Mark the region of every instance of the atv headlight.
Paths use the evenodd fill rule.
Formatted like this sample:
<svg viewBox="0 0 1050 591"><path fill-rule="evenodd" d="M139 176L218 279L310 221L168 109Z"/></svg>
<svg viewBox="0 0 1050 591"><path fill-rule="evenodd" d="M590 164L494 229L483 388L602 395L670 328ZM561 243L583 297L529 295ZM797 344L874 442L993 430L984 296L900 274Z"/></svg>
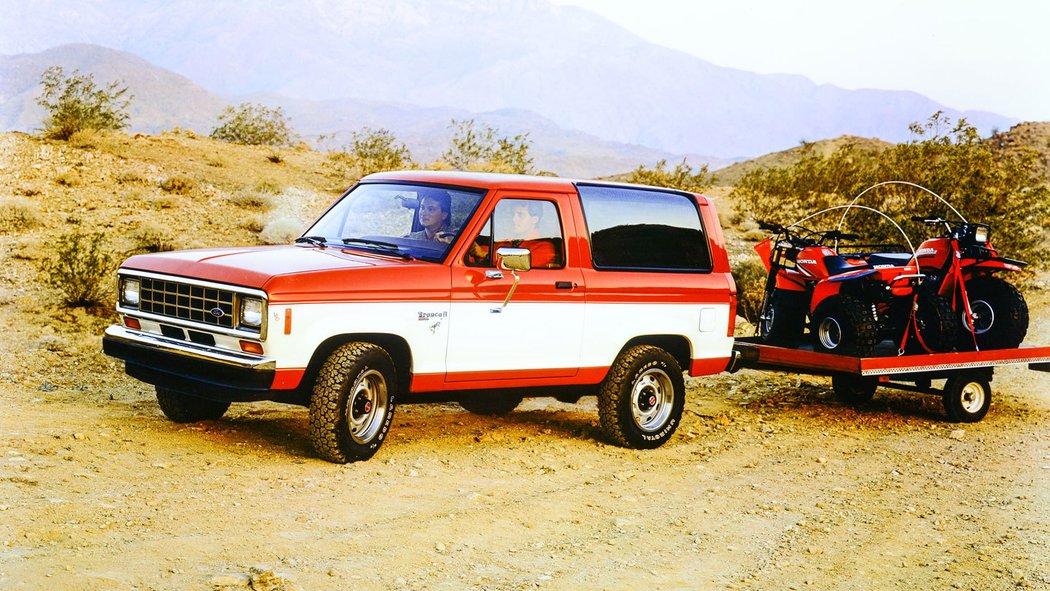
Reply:
<svg viewBox="0 0 1050 591"><path fill-rule="evenodd" d="M240 312L240 324L252 328L261 328L264 310L264 305L262 299L254 297L244 297L241 299Z"/></svg>
<svg viewBox="0 0 1050 591"><path fill-rule="evenodd" d="M121 280L120 299L122 304L133 307L137 307L140 302L140 280L137 278L124 278Z"/></svg>
<svg viewBox="0 0 1050 591"><path fill-rule="evenodd" d="M983 226L976 226L974 233L974 238L975 242L980 243L987 243L989 239L990 228Z"/></svg>

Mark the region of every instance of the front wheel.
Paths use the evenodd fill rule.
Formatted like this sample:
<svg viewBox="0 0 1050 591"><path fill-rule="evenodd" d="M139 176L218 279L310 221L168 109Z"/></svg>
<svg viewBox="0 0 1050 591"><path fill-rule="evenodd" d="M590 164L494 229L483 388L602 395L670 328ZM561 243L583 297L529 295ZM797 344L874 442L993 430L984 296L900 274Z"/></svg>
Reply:
<svg viewBox="0 0 1050 591"><path fill-rule="evenodd" d="M600 424L603 432L613 443L624 447L646 449L657 448L671 437L680 423L684 408L685 386L681 367L671 355L659 347L644 345L633 347L625 351L617 358L600 387L598 395Z"/></svg>
<svg viewBox="0 0 1050 591"><path fill-rule="evenodd" d="M957 375L948 379L943 394L943 405L950 420L954 422L972 423L980 421L988 412L991 401L991 389L989 379L964 375Z"/></svg>
<svg viewBox="0 0 1050 591"><path fill-rule="evenodd" d="M172 421L178 423L191 423L206 420L216 420L222 417L230 406L230 402L219 401L192 396L167 388L157 386L155 390L158 404L165 416Z"/></svg>
<svg viewBox="0 0 1050 591"><path fill-rule="evenodd" d="M961 350L973 350L975 340L980 350L1015 348L1022 342L1027 333L1029 322L1029 311L1024 298L1017 289L1008 283L996 277L981 277L973 279L966 283L967 294L973 315L972 330L963 313L961 336L959 343Z"/></svg>
<svg viewBox="0 0 1050 591"><path fill-rule="evenodd" d="M923 347L933 352L951 352L956 345L956 336L959 332L959 320L952 308L951 303L947 298L935 293L923 292L919 296L915 313L915 327L918 339Z"/></svg>
<svg viewBox="0 0 1050 591"><path fill-rule="evenodd" d="M343 345L334 351L324 363L315 382L309 408L309 424L312 443L316 451L324 459L338 464L369 459L377 452L388 432L394 414L397 383L395 366L388 352L373 343L352 342Z"/></svg>

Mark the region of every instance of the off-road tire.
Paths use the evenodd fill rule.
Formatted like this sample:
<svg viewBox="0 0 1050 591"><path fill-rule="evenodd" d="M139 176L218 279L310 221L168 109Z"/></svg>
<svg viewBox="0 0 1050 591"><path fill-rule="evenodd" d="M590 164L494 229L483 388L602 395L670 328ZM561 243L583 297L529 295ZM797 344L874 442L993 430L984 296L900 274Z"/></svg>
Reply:
<svg viewBox="0 0 1050 591"><path fill-rule="evenodd" d="M458 402L461 407L473 414L495 416L507 414L513 411L524 400L522 395L503 392L485 392L473 396L461 398Z"/></svg>
<svg viewBox="0 0 1050 591"><path fill-rule="evenodd" d="M815 350L819 352L861 357L870 356L878 343L880 331L878 323L875 319L870 305L852 296L840 295L830 297L819 305L812 316L812 333Z"/></svg>
<svg viewBox="0 0 1050 591"><path fill-rule="evenodd" d="M371 343L351 342L338 347L323 364L314 384L309 407L309 426L311 441L315 450L321 458L336 463L345 463L370 459L378 450L390 429L396 404L397 375L393 360L383 348Z"/></svg>
<svg viewBox="0 0 1050 591"><path fill-rule="evenodd" d="M974 319L977 346L982 350L1015 348L1022 342L1027 333L1029 322L1029 312L1025 299L1017 289L1005 281L996 277L987 276L973 279L965 284L971 308L977 318ZM974 336L962 311L960 325L958 345L961 350L974 350Z"/></svg>
<svg viewBox="0 0 1050 591"><path fill-rule="evenodd" d="M158 404L164 415L170 420L177 423L191 423L206 420L216 420L222 417L229 408L231 403L202 398L185 394L168 388L157 386L155 390Z"/></svg>
<svg viewBox="0 0 1050 591"><path fill-rule="evenodd" d="M990 407L992 394L989 380L983 377L969 376L964 374L951 377L947 381L943 393L943 405L949 419L953 422L971 423L980 421L987 413Z"/></svg>
<svg viewBox="0 0 1050 591"><path fill-rule="evenodd" d="M803 333L808 299L806 294L782 289L774 289L762 313L762 317L759 321L759 331L762 341L768 344L789 347L796 347L801 342Z"/></svg>
<svg viewBox="0 0 1050 591"><path fill-rule="evenodd" d="M951 303L948 299L935 293L925 291L919 294L915 326L921 337L921 342L933 352L951 352L955 347L958 339L959 329L959 317L952 308ZM926 352L917 339L913 339L913 352Z"/></svg>
<svg viewBox="0 0 1050 591"><path fill-rule="evenodd" d="M877 389L879 381L877 377L873 377L848 374L837 374L832 377L832 387L837 399L842 403L852 406L863 406L871 401Z"/></svg>
<svg viewBox="0 0 1050 591"><path fill-rule="evenodd" d="M648 449L659 447L671 437L680 423L684 407L685 388L682 370L675 358L659 347L643 345L626 349L614 362L598 392L599 415L602 432L614 444L627 448Z"/></svg>

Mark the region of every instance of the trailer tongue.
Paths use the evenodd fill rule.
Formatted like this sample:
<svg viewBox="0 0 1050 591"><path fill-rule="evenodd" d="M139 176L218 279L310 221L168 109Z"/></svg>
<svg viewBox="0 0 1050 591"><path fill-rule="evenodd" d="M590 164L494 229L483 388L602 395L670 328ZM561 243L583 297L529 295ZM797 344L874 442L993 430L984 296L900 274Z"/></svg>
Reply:
<svg viewBox="0 0 1050 591"><path fill-rule="evenodd" d="M1050 347L1026 347L980 351L877 357L854 357L815 352L807 348L789 348L763 344L754 339L736 339L734 347L734 360L728 371L733 372L745 368L832 377L832 386L837 397L847 404L859 405L870 401L879 386L902 390L941 395L948 418L956 422L977 422L987 413L991 400L990 384L996 366L1028 364L1030 370L1050 371ZM944 386L938 389L931 384L936 380L945 380Z"/></svg>

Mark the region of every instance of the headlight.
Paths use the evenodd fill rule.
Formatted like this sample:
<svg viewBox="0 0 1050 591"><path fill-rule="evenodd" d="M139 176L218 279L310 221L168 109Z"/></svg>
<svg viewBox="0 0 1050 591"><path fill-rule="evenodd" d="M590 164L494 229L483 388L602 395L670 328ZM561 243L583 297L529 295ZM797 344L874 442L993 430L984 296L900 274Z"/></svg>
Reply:
<svg viewBox="0 0 1050 591"><path fill-rule="evenodd" d="M990 229L987 227L979 226L975 228L974 238L977 243L987 243L989 238L989 233Z"/></svg>
<svg viewBox="0 0 1050 591"><path fill-rule="evenodd" d="M260 298L250 297L244 297L241 299L240 312L240 324L246 326L254 328L260 328L263 320L263 302Z"/></svg>
<svg viewBox="0 0 1050 591"><path fill-rule="evenodd" d="M121 302L126 305L131 306L138 306L140 302L140 280L136 278L124 278L121 282Z"/></svg>

